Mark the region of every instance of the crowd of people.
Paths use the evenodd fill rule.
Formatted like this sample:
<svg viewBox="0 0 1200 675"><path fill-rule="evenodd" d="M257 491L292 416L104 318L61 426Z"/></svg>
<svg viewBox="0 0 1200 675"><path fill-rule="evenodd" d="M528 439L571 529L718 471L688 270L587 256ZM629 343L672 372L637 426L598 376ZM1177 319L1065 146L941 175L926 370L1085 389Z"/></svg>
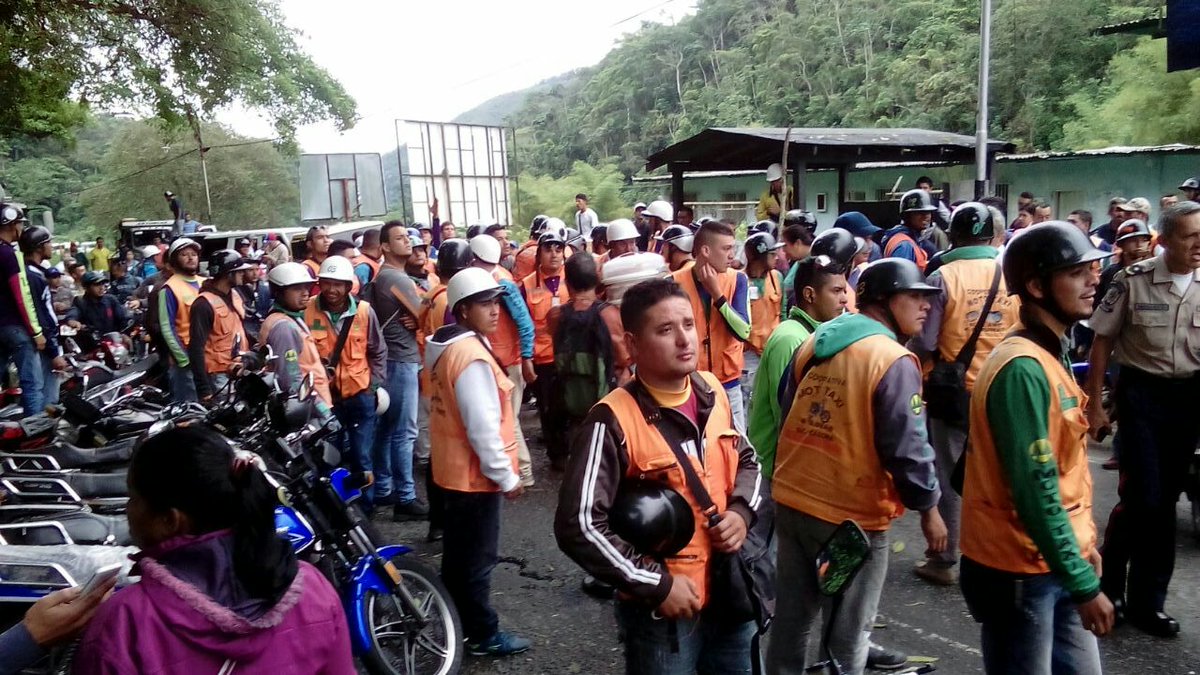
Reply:
<svg viewBox="0 0 1200 675"><path fill-rule="evenodd" d="M1114 199L1103 225L1081 209L1058 221L1047 204L1023 194L1011 224L1002 199L945 204L925 177L899 199L898 224L884 228L851 211L821 230L814 214L795 208L778 166L770 167L756 222L738 239L739 226L657 200L604 223L578 194L574 226L539 215L519 246L501 223L461 228L438 219L435 203L430 224L390 221L353 242L334 239L322 225L308 229L302 261L275 237L255 252L248 240L208 255L201 275L201 245L185 236L115 256L99 241L85 261L64 255L63 270L51 265L52 235L11 206L0 207L0 361L16 365L27 412L56 400L60 325L110 332L141 316L176 401L210 402L224 394L244 349L269 353L280 386L292 393L311 380L322 412L337 421L344 462L365 478L364 509L399 521L428 520L428 540L443 542L442 577L462 617L469 654L507 656L530 649L530 641L501 629L489 599L491 571L497 563L503 499L515 499L535 483L532 456L517 413L535 404L549 464L562 486L553 528L560 548L587 572L587 592L615 598L628 672L748 672L759 657L771 673L804 673L816 621L826 608L813 573L822 545L846 519L862 528L871 551L826 635L845 673L904 664L905 656L872 641L871 631L888 570L888 528L906 509L918 511L928 551L914 572L932 585L959 585L982 634L984 666L989 673L1101 670L1096 640L1122 619L1153 635L1174 636L1180 625L1164 611L1174 558L1174 510L1200 430L1185 408L1200 388L1200 315L1193 311L1200 285L1200 181L1183 182L1183 200L1162 200L1156 228L1146 198ZM1100 546L1086 457L1087 433L1100 440L1119 419L1111 466L1121 471L1122 492ZM308 571L283 560L262 580L267 609ZM775 617L763 644L761 612L746 613L731 593L765 598ZM731 559L770 571L748 589L730 579ZM187 514L188 505L137 483L144 499ZM225 530L162 531L154 541ZM1090 362L1086 377L1075 377L1072 361ZM415 478L425 465L424 499Z"/></svg>

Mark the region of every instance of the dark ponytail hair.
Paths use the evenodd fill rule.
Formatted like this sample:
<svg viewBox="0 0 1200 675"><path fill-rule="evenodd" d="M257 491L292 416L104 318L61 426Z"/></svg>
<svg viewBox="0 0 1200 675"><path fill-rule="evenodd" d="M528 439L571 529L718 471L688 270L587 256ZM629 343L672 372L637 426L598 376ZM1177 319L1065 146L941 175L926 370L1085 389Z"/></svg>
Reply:
<svg viewBox="0 0 1200 675"><path fill-rule="evenodd" d="M276 533L274 520L275 492L257 468L240 463L235 467L235 453L227 441L215 430L204 425L172 428L145 440L133 455L130 473L132 486L154 512L177 509L189 517L195 536L225 529L233 530L233 571L251 596L276 603L290 586L297 572L297 563L291 547Z"/></svg>

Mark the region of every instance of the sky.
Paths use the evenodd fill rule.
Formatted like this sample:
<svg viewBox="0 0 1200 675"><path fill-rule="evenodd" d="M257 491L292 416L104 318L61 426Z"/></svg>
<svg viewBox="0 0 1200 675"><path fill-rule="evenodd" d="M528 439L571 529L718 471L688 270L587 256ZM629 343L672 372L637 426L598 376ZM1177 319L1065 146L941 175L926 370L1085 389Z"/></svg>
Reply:
<svg viewBox="0 0 1200 675"><path fill-rule="evenodd" d="M396 147L395 119L446 121L494 96L524 88L555 75L598 62L627 33L635 31L643 21L671 23L694 10L694 0L607 0L603 2L548 0L443 0L431 2L408 0L341 0L331 3L308 0L278 0L287 25L301 32L299 45L347 89L357 102L360 119L355 128L341 134L330 122L300 128L297 136L303 152L385 152ZM274 134L269 124L254 112L236 108L220 112L217 119L252 137L269 137Z"/></svg>

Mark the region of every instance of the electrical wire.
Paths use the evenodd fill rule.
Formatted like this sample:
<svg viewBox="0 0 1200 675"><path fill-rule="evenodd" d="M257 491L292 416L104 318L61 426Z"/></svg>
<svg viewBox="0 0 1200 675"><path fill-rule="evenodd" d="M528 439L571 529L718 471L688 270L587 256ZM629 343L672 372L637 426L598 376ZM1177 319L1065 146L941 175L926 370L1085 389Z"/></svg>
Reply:
<svg viewBox="0 0 1200 675"><path fill-rule="evenodd" d="M200 148L194 148L163 160L154 164L95 185L88 186L79 190L65 194L77 196L89 191L124 181L153 170L198 152ZM206 147L206 152L215 149L238 147L279 141L278 137L268 139L256 139L238 142L211 145Z"/></svg>

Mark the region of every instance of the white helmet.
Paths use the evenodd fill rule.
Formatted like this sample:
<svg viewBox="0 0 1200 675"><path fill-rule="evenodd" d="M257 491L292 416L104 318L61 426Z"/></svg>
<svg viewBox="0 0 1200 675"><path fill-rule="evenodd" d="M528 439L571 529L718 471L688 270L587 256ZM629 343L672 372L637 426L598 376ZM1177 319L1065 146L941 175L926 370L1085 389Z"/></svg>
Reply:
<svg viewBox="0 0 1200 675"><path fill-rule="evenodd" d="M305 266L295 262L286 262L274 266L269 273L267 279L271 285L282 287L297 285L311 285L313 280Z"/></svg>
<svg viewBox="0 0 1200 675"><path fill-rule="evenodd" d="M489 272L479 268L470 267L457 272L450 280L447 286L447 303L453 313L461 301L468 299L484 300L493 298L503 293L503 290Z"/></svg>
<svg viewBox="0 0 1200 675"><path fill-rule="evenodd" d="M782 179L785 173L781 163L773 163L768 166L766 173L766 180L769 182L773 182Z"/></svg>
<svg viewBox="0 0 1200 675"><path fill-rule="evenodd" d="M195 248L198 253L201 251L201 247L199 243L189 238L181 237L171 243L168 250L168 259L170 259L179 251L189 247Z"/></svg>
<svg viewBox="0 0 1200 675"><path fill-rule="evenodd" d="M605 287L605 296L608 302L620 304L626 291L638 282L666 276L669 272L662 255L648 253L631 253L611 259L602 268L602 282Z"/></svg>
<svg viewBox="0 0 1200 675"><path fill-rule="evenodd" d="M610 244L617 241L622 241L636 239L641 235L632 221L628 219L621 218L611 221L608 226L607 233L607 239Z"/></svg>
<svg viewBox="0 0 1200 675"><path fill-rule="evenodd" d="M541 231L543 234L547 232L556 232L562 240L566 241L566 224L559 218L552 217L548 218Z"/></svg>
<svg viewBox="0 0 1200 675"><path fill-rule="evenodd" d="M151 258L157 256L162 252L158 246L150 245L146 246L142 247L141 251L143 258Z"/></svg>
<svg viewBox="0 0 1200 675"><path fill-rule="evenodd" d="M384 388L381 387L376 390L377 404L376 414L380 416L386 413L390 405L390 396Z"/></svg>
<svg viewBox="0 0 1200 675"><path fill-rule="evenodd" d="M428 246L421 236L417 235L409 235L410 244L412 248L422 247L426 247Z"/></svg>
<svg viewBox="0 0 1200 675"><path fill-rule="evenodd" d="M471 239L469 243L473 255L484 263L493 264L499 264L501 257L501 247L499 241L490 235L481 234Z"/></svg>
<svg viewBox="0 0 1200 675"><path fill-rule="evenodd" d="M672 222L674 218L674 209L671 203L663 200L655 200L650 203L643 212L643 217L653 217L658 218L668 223Z"/></svg>
<svg viewBox="0 0 1200 675"><path fill-rule="evenodd" d="M318 275L318 279L327 279L352 283L354 282L355 276L352 264L347 258L340 256L330 256L321 264Z"/></svg>

